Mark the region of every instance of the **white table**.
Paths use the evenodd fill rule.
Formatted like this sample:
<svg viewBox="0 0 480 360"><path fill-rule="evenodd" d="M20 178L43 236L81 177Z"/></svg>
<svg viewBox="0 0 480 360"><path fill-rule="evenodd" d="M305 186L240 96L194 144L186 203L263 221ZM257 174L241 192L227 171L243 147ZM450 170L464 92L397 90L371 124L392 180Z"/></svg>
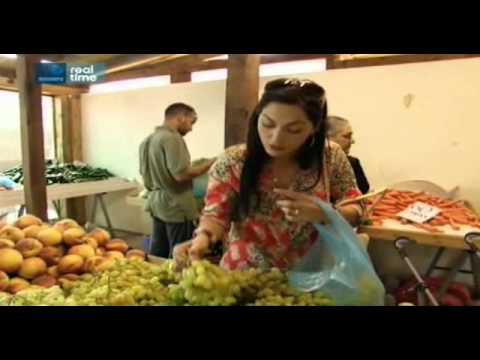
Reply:
<svg viewBox="0 0 480 360"><path fill-rule="evenodd" d="M430 277L435 270L442 270L447 271L447 275L445 279L444 283L439 292L441 297L446 291L448 286L454 279L459 272L472 274L474 280L476 296L480 295L480 260L475 253L466 242L465 238L469 234L479 233L480 229L468 226L462 225L459 230L452 230L449 225L436 227L444 232L440 233L431 233L410 225L405 225L393 220L388 219L384 221L382 225L378 226L359 226L359 232L365 233L373 240L388 241L394 243L400 239L405 239L409 240L415 244L435 247L438 249L430 264L424 277ZM454 263L452 267L443 267L437 266L446 249L464 250L462 256ZM469 258L470 259L471 271L462 270L462 268Z"/></svg>
<svg viewBox="0 0 480 360"><path fill-rule="evenodd" d="M137 183L131 182L121 178L112 178L107 180L68 184L57 184L47 186L47 201L53 201L58 210L58 206L55 202L59 200L88 196L94 196L94 200L91 217L91 222L94 223L98 203L100 203L104 215L110 231L112 231L112 225L103 197L105 194L115 192L136 190L140 187ZM4 191L0 192L0 208L20 205L21 207L19 214L23 213L25 209L25 197L23 189L16 190Z"/></svg>

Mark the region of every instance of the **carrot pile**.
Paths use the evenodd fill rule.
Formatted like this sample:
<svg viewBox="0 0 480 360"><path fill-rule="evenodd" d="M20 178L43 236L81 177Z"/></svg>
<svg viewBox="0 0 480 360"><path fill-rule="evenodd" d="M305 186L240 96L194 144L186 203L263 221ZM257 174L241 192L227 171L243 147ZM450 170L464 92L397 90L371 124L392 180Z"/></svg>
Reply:
<svg viewBox="0 0 480 360"><path fill-rule="evenodd" d="M387 219L397 220L403 224L409 224L424 230L435 233L439 233L444 232L437 227L447 225L456 230L460 230L460 225L465 225L480 228L480 219L474 212L467 208L461 200L453 201L443 199L421 192L397 191L388 191L380 201L376 203L375 200L369 202L367 206L374 206L369 212L370 214L369 218L373 225L382 225L383 221ZM396 215L416 202L422 202L438 208L442 211L437 216L425 223L421 224L413 223Z"/></svg>

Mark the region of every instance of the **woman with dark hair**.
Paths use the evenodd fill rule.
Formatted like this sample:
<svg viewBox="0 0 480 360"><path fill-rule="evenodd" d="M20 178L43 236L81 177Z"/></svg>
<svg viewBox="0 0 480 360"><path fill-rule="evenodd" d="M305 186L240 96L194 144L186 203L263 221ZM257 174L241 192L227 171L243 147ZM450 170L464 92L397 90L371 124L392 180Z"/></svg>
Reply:
<svg viewBox="0 0 480 360"><path fill-rule="evenodd" d="M278 79L268 83L261 99L250 119L247 144L230 147L219 157L210 171L208 188L203 213L192 241L178 246L173 254L180 263L205 257L216 243L223 242L224 252L220 265L228 269L245 269L251 267L288 269L306 253L318 236L314 225L325 221L324 214L315 201L321 200L334 204L342 200L361 195L355 184L355 178L347 157L338 145L326 141L327 104L324 89L314 82L291 79ZM336 209L353 225L357 224L362 214L362 207L358 205L348 205Z"/></svg>

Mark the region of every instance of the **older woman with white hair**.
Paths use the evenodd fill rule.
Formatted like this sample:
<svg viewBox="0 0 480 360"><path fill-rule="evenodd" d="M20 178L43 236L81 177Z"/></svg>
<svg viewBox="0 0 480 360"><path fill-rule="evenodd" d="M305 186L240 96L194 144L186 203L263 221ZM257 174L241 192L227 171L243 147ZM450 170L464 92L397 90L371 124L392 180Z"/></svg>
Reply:
<svg viewBox="0 0 480 360"><path fill-rule="evenodd" d="M355 142L353 136L353 130L348 120L344 118L336 116L329 116L327 120L328 122L328 136L330 140L338 144L343 150L347 156L350 163L354 171L358 187L363 194L369 193L370 186L362 167L358 158L350 156L350 148Z"/></svg>

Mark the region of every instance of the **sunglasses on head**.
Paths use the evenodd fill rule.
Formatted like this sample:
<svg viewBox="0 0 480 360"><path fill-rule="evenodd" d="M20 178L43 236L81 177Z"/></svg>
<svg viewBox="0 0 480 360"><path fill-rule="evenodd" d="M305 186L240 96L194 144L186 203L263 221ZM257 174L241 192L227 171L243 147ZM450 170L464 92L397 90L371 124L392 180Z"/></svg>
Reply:
<svg viewBox="0 0 480 360"><path fill-rule="evenodd" d="M324 98L325 92L323 88L319 85L312 81L308 80L304 80L293 78L283 78L281 79L274 80L266 84L265 89L266 92L270 91L274 91L287 88L298 88L302 90L306 96L319 98L319 100Z"/></svg>

